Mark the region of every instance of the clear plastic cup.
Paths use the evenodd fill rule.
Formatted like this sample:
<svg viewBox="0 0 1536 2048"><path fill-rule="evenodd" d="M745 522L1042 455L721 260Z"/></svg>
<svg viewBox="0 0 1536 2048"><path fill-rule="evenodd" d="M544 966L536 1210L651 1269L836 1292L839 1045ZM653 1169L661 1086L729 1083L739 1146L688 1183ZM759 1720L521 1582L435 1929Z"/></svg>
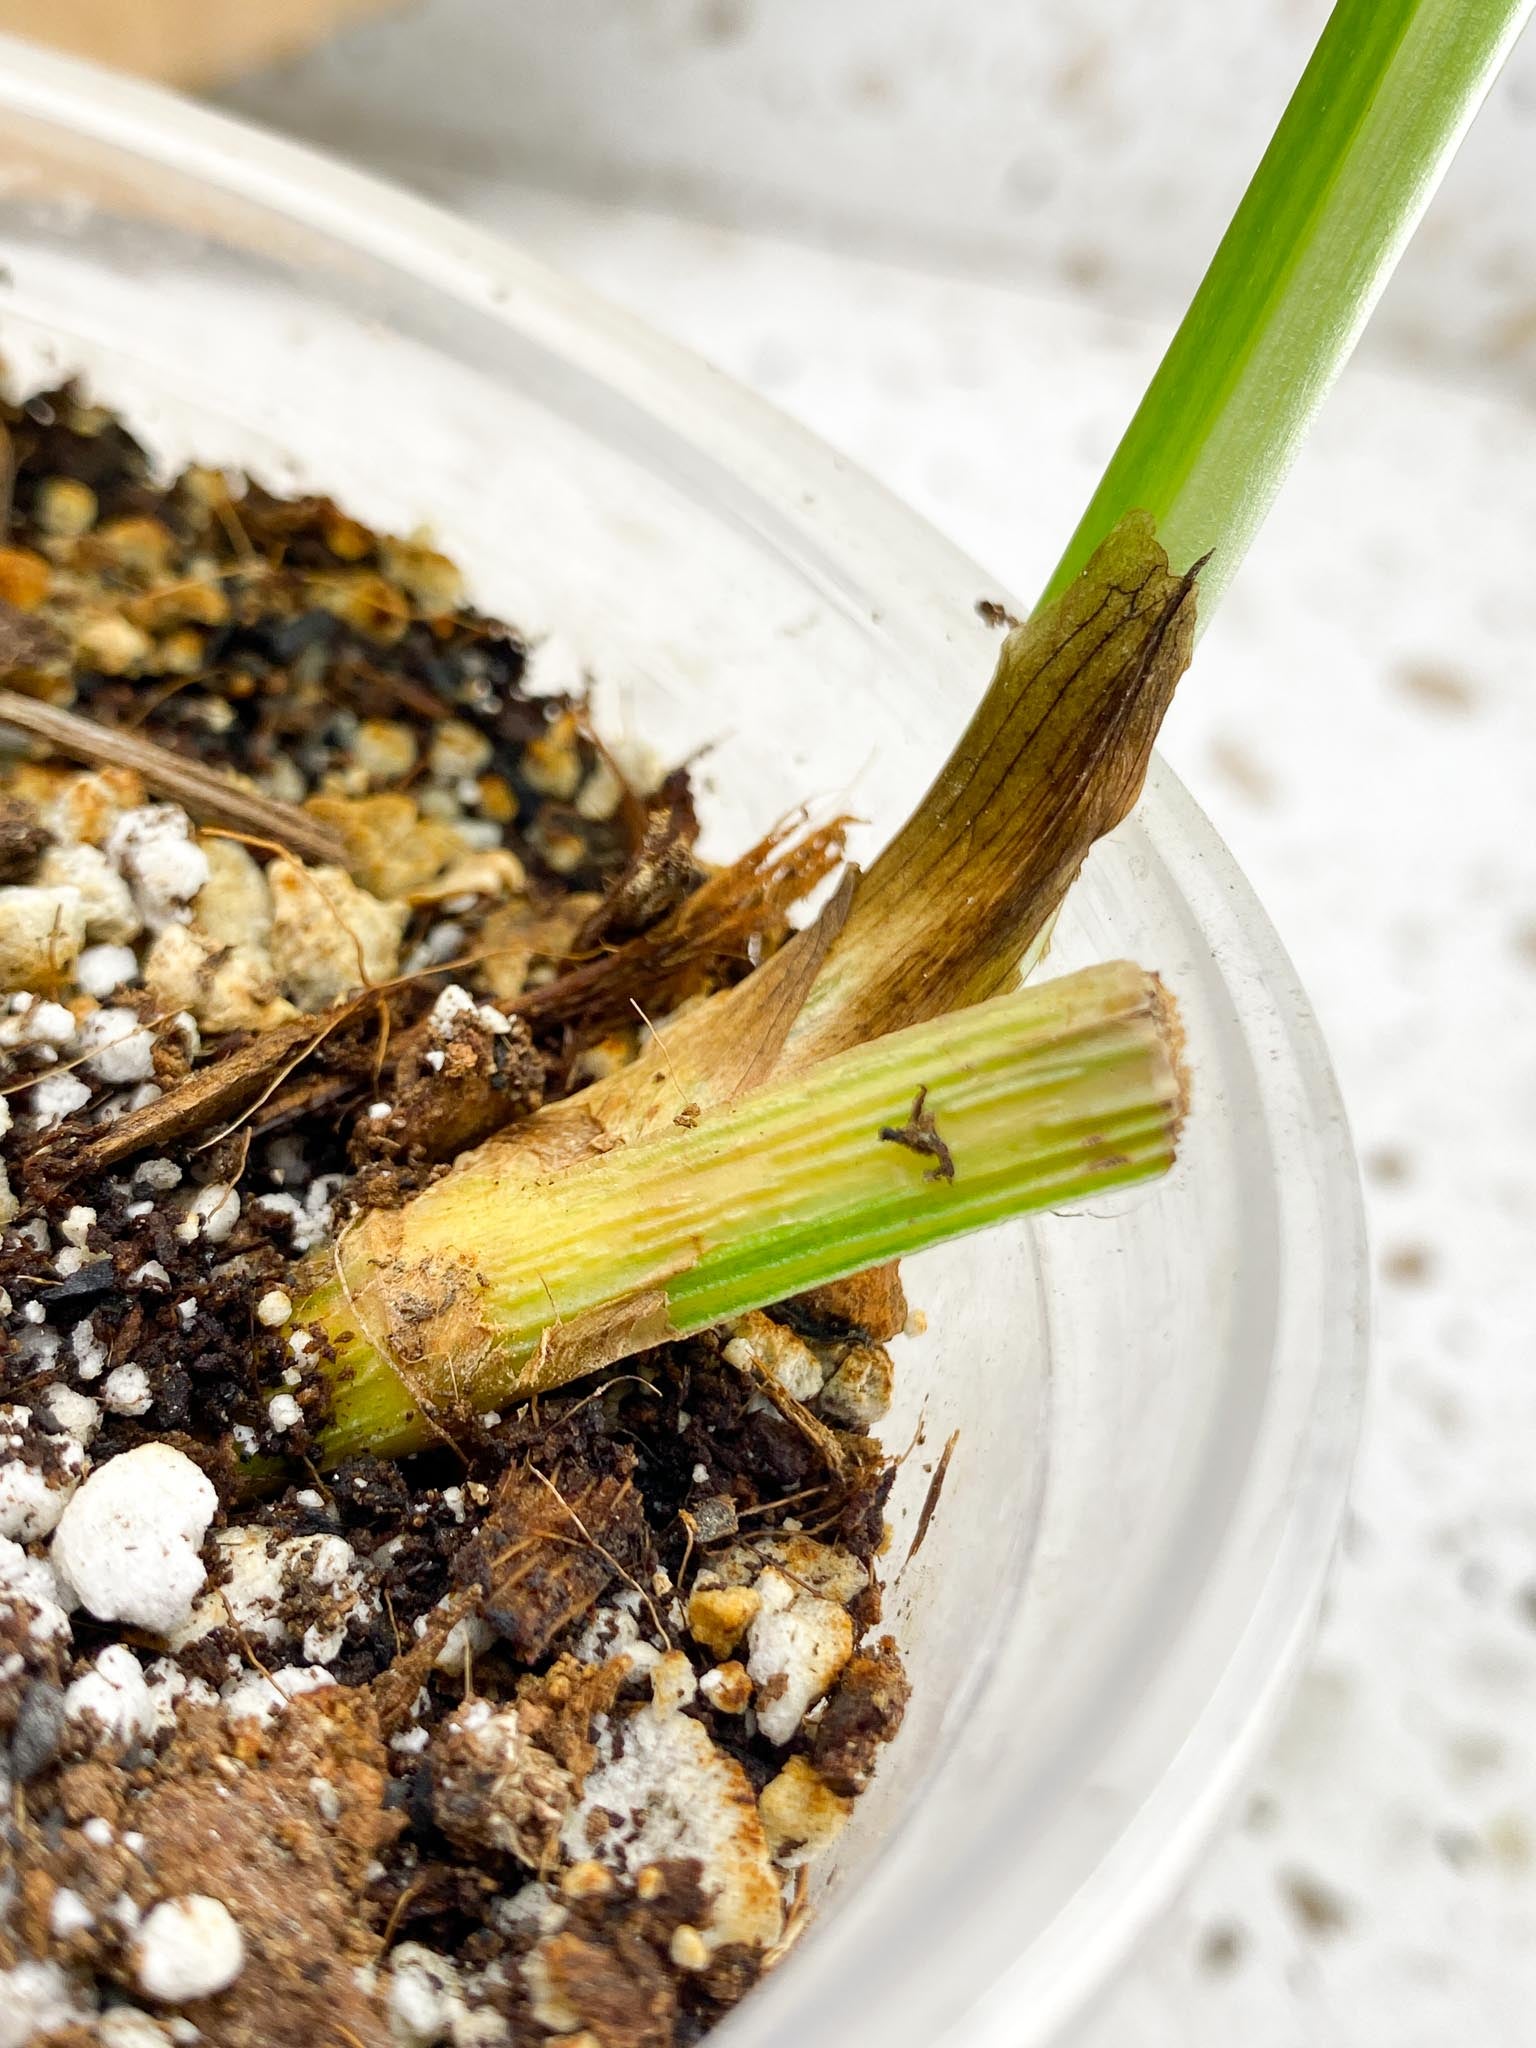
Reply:
<svg viewBox="0 0 1536 2048"><path fill-rule="evenodd" d="M921 1433L895 1488L887 1622L903 1643L915 1691L906 1726L845 1836L809 1935L721 2030L731 2048L1057 2041L1169 1901L1268 1729L1308 1640L1342 1509L1363 1381L1365 1270L1353 1154L1327 1059L1287 959L1229 857L1174 780L1158 768L1134 821L1091 858L1061 924L1050 967L1127 954L1165 974L1182 1005L1195 1073L1195 1107L1176 1174L1155 1190L969 1241L909 1263L908 1286L930 1327L901 1346L893 1447ZM847 464L747 394L573 285L387 186L168 97L20 47L0 47L0 333L14 379L79 371L166 456L242 464L279 489L313 484L378 524L431 527L466 567L476 598L539 640L533 674L555 685L590 671L604 723L675 758L698 750L711 842L733 849L804 798L849 803L872 847L918 795L985 683L996 645L972 607L990 579ZM920 1554L905 1562L935 1458L958 1431L949 1477Z"/></svg>

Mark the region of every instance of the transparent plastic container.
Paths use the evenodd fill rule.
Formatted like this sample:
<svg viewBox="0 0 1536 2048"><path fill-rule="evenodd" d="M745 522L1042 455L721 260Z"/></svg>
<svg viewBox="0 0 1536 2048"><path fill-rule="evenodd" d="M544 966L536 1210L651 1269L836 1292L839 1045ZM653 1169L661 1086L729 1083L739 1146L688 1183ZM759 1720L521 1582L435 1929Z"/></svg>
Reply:
<svg viewBox="0 0 1536 2048"><path fill-rule="evenodd" d="M845 1838L807 1939L720 2030L721 2048L1059 2042L1175 1891L1268 1730L1308 1640L1341 1513L1362 1388L1365 1264L1351 1145L1324 1052L1285 955L1229 858L1175 781L1159 768L1133 823L1093 856L1062 921L1051 968L1125 954L1163 972L1182 1003L1196 1078L1195 1110L1177 1173L1154 1191L966 1242L909 1264L909 1293L929 1314L927 1335L901 1344L893 1446L924 1430L895 1490L889 1614L915 1684L909 1720ZM873 846L917 796L977 698L996 652L972 605L994 582L836 456L710 370L557 276L386 186L170 98L19 47L0 44L0 343L14 380L79 371L165 455L244 464L276 487L325 487L370 521L407 529L426 520L467 567L476 598L540 639L533 673L553 684L590 670L603 718L675 757L709 744L702 771L712 845L733 849L804 797L851 801ZM934 1459L958 1430L948 1481L920 1555L904 1564Z"/></svg>

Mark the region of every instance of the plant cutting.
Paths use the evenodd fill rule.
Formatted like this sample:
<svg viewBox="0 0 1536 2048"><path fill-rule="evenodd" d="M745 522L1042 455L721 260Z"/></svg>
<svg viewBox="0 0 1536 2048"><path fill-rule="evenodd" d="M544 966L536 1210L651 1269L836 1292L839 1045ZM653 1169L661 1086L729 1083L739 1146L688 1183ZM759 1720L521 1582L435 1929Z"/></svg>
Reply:
<svg viewBox="0 0 1536 2048"><path fill-rule="evenodd" d="M1346 0L1336 9L1209 270L1029 623L1010 634L984 702L923 804L838 909L838 930L795 941L774 975L756 977L680 1027L670 1047L698 1101L727 1105L752 1083L997 991L1015 980L1093 841L1124 817L1140 788L1152 743L1194 639L1230 579L1488 86L1530 12L1523 0L1384 5ZM598 1090L521 1125L476 1167L464 1207L445 1189L432 1198L463 1255L509 1185L577 1159L595 1133L605 1145L653 1129L666 1117L673 1072L646 1060ZM369 1293L380 1328L391 1328L390 1292L419 1290L410 1218L403 1227L366 1223L346 1248L343 1293ZM455 1326L475 1357L502 1347L474 1324L473 1293L440 1269L435 1284L453 1296ZM381 1354L366 1336L346 1349L349 1383L372 1385ZM414 1403L444 1399L443 1383L418 1360L411 1373ZM490 1374L485 1398L495 1407L516 1392L516 1375ZM773 1298L744 1285L730 1305L745 1310ZM602 1347L611 1362L631 1340L614 1328ZM325 1289L310 1307L334 1322L335 1294ZM628 1156L607 1168L618 1182L631 1167Z"/></svg>
<svg viewBox="0 0 1536 2048"><path fill-rule="evenodd" d="M186 2019L224 2042L593 2039L608 2047L698 2037L794 1939L804 1870L838 1835L906 1705L899 1648L878 1633L891 1341L908 1319L893 1259L953 1234L1166 1171L1200 1066L1155 975L1120 961L1019 989L1085 853L1134 803L1157 726L1208 607L1515 18L1503 9L1446 57L1444 9L1340 10L1302 88L1290 162L1269 160L1213 271L1047 602L1005 640L993 686L923 804L863 875L842 870L842 822L784 824L724 869L701 861L689 779L637 775L571 702L530 696L517 635L475 612L432 546L373 533L327 499L288 500L201 469L166 483L122 423L70 389L6 407L12 516L0 559L8 750L0 804L5 1373L0 1726L13 1767L18 1911L0 1932L0 1965L32 2028L111 2037L102 2004ZM1211 332L1288 374L1194 375Z"/></svg>

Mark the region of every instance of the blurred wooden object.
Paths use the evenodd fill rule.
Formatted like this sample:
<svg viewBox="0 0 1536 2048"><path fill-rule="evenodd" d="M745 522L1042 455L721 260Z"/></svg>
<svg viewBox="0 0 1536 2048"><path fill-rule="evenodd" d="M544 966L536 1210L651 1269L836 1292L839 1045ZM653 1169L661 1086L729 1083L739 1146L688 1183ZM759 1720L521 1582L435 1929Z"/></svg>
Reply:
<svg viewBox="0 0 1536 2048"><path fill-rule="evenodd" d="M347 24L400 4L402 0L0 0L0 30L174 85L202 86L228 79L242 71L298 54Z"/></svg>

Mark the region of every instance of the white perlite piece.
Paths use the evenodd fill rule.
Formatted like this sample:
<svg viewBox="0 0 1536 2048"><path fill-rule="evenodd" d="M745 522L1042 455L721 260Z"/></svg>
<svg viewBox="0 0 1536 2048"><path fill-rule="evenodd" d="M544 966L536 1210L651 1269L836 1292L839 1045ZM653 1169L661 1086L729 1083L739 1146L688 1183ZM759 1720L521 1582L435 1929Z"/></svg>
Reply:
<svg viewBox="0 0 1536 2048"><path fill-rule="evenodd" d="M100 1427L100 1404L90 1397L79 1393L61 1383L55 1383L44 1391L40 1401L57 1427L83 1446L88 1446ZM76 1326L77 1330L90 1327L83 1323Z"/></svg>
<svg viewBox="0 0 1536 2048"><path fill-rule="evenodd" d="M869 1585L869 1567L848 1551L821 1542L801 1532L784 1531L756 1537L750 1542L739 1542L726 1551L712 1555L712 1575L725 1585L753 1585L764 1566L774 1564L804 1589L844 1606L851 1604ZM700 1585L713 1583L702 1571L695 1582Z"/></svg>
<svg viewBox="0 0 1536 2048"><path fill-rule="evenodd" d="M428 1019L429 1031L433 1037L444 1043L452 1039L459 1024L467 1021L495 1035L505 1033L510 1027L508 1019L491 1004L480 1003L462 984L450 983L439 993Z"/></svg>
<svg viewBox="0 0 1536 2048"><path fill-rule="evenodd" d="M270 1673L251 1672L222 1690L221 1695L226 1713L233 1719L254 1719L264 1725L286 1709L290 1701L304 1694L337 1684L331 1673L320 1667L294 1666L277 1669Z"/></svg>
<svg viewBox="0 0 1536 2048"><path fill-rule="evenodd" d="M183 1220L177 1227L177 1237L183 1242L191 1243L201 1238L210 1243L223 1243L232 1233L241 1213L241 1198L233 1187L224 1183L215 1183L204 1188L194 1197Z"/></svg>
<svg viewBox="0 0 1536 2048"><path fill-rule="evenodd" d="M171 1649L178 1652L214 1630L232 1623L252 1641L275 1644L283 1639L281 1616L286 1545L263 1528L242 1526L220 1530L213 1539L221 1582L199 1598L171 1638Z"/></svg>
<svg viewBox="0 0 1536 2048"><path fill-rule="evenodd" d="M499 834L487 847L463 854L427 885L413 893L412 901L443 905L457 916L470 911L478 897L494 901L523 893L526 885L525 871L515 855L499 845Z"/></svg>
<svg viewBox="0 0 1536 2048"><path fill-rule="evenodd" d="M237 1527L219 1532L214 1540L223 1572L223 1582L202 1596L171 1640L176 1652L231 1622L252 1642L280 1647L291 1640L284 1617L286 1585L307 1580L327 1594L321 1613L306 1626L299 1645L309 1665L325 1665L338 1654L344 1642L348 1617L355 1611L365 1618L377 1610L376 1598L368 1593L358 1557L346 1540L336 1535L306 1536L278 1539L261 1527Z"/></svg>
<svg viewBox="0 0 1536 2048"><path fill-rule="evenodd" d="M821 1363L808 1344L792 1331L758 1311L752 1311L730 1324L732 1334L722 1353L727 1363L742 1371L756 1368L770 1377L797 1401L810 1402L820 1393L824 1377Z"/></svg>
<svg viewBox="0 0 1536 2048"><path fill-rule="evenodd" d="M669 1651L660 1657L651 1672L652 1697L657 1707L668 1710L679 1710L694 1703L698 1693L698 1684L689 1658L681 1651Z"/></svg>
<svg viewBox="0 0 1536 2048"><path fill-rule="evenodd" d="M81 1445L69 1439L54 1452L55 1469L50 1475L30 1462L23 1451L32 1411L22 1406L0 1406L0 1455L11 1452L0 1465L0 1535L28 1544L52 1533L77 1486L86 1462Z"/></svg>
<svg viewBox="0 0 1536 2048"><path fill-rule="evenodd" d="M474 996L460 984L451 983L440 992L428 1017L429 1034L443 1042L452 1039L460 1022L465 1020L494 1036L506 1033L511 1029L508 1019L490 1004L479 1004Z"/></svg>
<svg viewBox="0 0 1536 2048"><path fill-rule="evenodd" d="M448 2038L452 2048L514 2048L510 2024L494 2008L487 2006L476 2008L464 2006L452 2017ZM577 2048L583 2048L577 2037Z"/></svg>
<svg viewBox="0 0 1536 2048"><path fill-rule="evenodd" d="M51 848L43 857L36 879L43 886L75 888L81 897L87 940L123 945L137 936L143 925L128 884L100 850L88 845Z"/></svg>
<svg viewBox="0 0 1536 2048"><path fill-rule="evenodd" d="M219 1694L202 1679L188 1677L171 1658L157 1658L147 1667L144 1675L155 1734L166 1732L175 1725L177 1705L184 1699L193 1705L210 1706L218 1703Z"/></svg>
<svg viewBox="0 0 1536 2048"><path fill-rule="evenodd" d="M463 1674L466 1656L472 1661L488 1651L495 1639L494 1631L479 1612L471 1612L462 1616L452 1624L435 1661L435 1669L452 1674ZM427 1633L432 1616L422 1614L413 1623L414 1634L419 1641ZM433 1614L439 1613L451 1603L452 1595L445 1594L436 1604ZM381 1562L382 1553L375 1553L374 1563ZM599 1656L587 1661L603 1662Z"/></svg>
<svg viewBox="0 0 1536 2048"><path fill-rule="evenodd" d="M600 760L580 788L575 799L575 807L579 816L591 822L605 822L615 815L625 793L624 783L607 760Z"/></svg>
<svg viewBox="0 0 1536 2048"><path fill-rule="evenodd" d="M546 1935L560 1932L569 1920L569 1909L550 1893L538 1879L529 1879L514 1892L504 1893L492 1903L490 1910L493 1922L503 1934L522 1936L532 1933Z"/></svg>
<svg viewBox="0 0 1536 2048"><path fill-rule="evenodd" d="M60 1347L58 1332L48 1327L40 1327L29 1321L15 1337L16 1356L24 1362L30 1374L53 1369ZM22 1313L26 1315L42 1304L30 1303Z"/></svg>
<svg viewBox="0 0 1536 2048"><path fill-rule="evenodd" d="M93 1206L76 1204L69 1209L59 1227L61 1234L69 1244L81 1247L86 1246L90 1229L95 1225L98 1219L98 1212Z"/></svg>
<svg viewBox="0 0 1536 2048"><path fill-rule="evenodd" d="M467 1658L472 1665L474 1659L486 1653L495 1641L494 1631L480 1614L472 1613L460 1617L452 1624L435 1661L434 1669L453 1674L463 1674ZM426 1617L419 1617L415 1625L418 1634L425 1634ZM445 1596L437 1604L441 1608L450 1596Z"/></svg>
<svg viewBox="0 0 1536 2048"><path fill-rule="evenodd" d="M836 1369L823 1388L819 1405L821 1416L845 1427L872 1430L890 1410L894 1388L894 1368L889 1352L881 1345L853 1344L841 1356Z"/></svg>
<svg viewBox="0 0 1536 2048"><path fill-rule="evenodd" d="M126 1362L108 1374L102 1384L102 1399L107 1408L120 1415L137 1417L146 1414L153 1403L153 1394L148 1375L142 1366Z"/></svg>
<svg viewBox="0 0 1536 2048"><path fill-rule="evenodd" d="M302 1419L302 1412L298 1402L292 1395L284 1393L273 1397L268 1404L269 1425L276 1431L282 1433L298 1425Z"/></svg>
<svg viewBox="0 0 1536 2048"><path fill-rule="evenodd" d="M737 1660L730 1660L705 1672L699 1680L699 1690L708 1703L718 1711L735 1714L744 1713L752 1699L752 1684L744 1668Z"/></svg>
<svg viewBox="0 0 1536 2048"><path fill-rule="evenodd" d="M452 1961L420 1944L406 1942L391 1953L388 1993L388 2017L391 2036L398 2048L434 2048L449 2035L456 2018L463 2012L459 1974Z"/></svg>
<svg viewBox="0 0 1536 2048"><path fill-rule="evenodd" d="M293 1249L298 1255L308 1251L331 1236L334 1219L331 1199L343 1176L326 1174L317 1176L305 1190L302 1203L295 1195L285 1192L259 1195L254 1198L254 1206L266 1216L286 1220L291 1228Z"/></svg>
<svg viewBox="0 0 1536 2048"><path fill-rule="evenodd" d="M433 728L428 757L429 772L435 780L454 781L479 775L491 762L493 751L491 742L476 728L461 720L449 718L440 721Z"/></svg>
<svg viewBox="0 0 1536 2048"><path fill-rule="evenodd" d="M25 1961L0 1974L0 2048L24 2048L38 2038L87 2016L76 2000L74 1988L59 1966L52 1961Z"/></svg>
<svg viewBox="0 0 1536 2048"><path fill-rule="evenodd" d="M209 878L193 905L193 921L198 931L216 947L265 946L272 924L271 896L263 870L246 848L228 839L210 839L203 848L209 869Z"/></svg>
<svg viewBox="0 0 1536 2048"><path fill-rule="evenodd" d="M147 1187L156 1192L168 1192L179 1185L183 1176L181 1167L169 1158L153 1157L143 1161L134 1169L135 1184Z"/></svg>
<svg viewBox="0 0 1536 2048"><path fill-rule="evenodd" d="M365 719L359 725L352 751L352 764L371 786L377 787L407 777L415 765L418 755L418 744L414 733L408 725L395 720Z"/></svg>
<svg viewBox="0 0 1536 2048"><path fill-rule="evenodd" d="M96 2024L97 2037L102 2048L167 2048L176 2037L171 2035L149 2014L133 2007L121 2006L101 2015Z"/></svg>
<svg viewBox="0 0 1536 2048"><path fill-rule="evenodd" d="M135 1012L122 1008L104 1008L89 1015L80 1027L79 1038L82 1049L91 1054L85 1064L92 1075L114 1086L124 1086L154 1078L154 1038L152 1032L142 1026Z"/></svg>
<svg viewBox="0 0 1536 2048"><path fill-rule="evenodd" d="M703 1938L710 1949L736 1942L763 1948L778 1939L782 1922L780 1883L772 1867L752 1788L740 1764L714 1746L705 1727L671 1704L676 1688L663 1684L663 1699L623 1716L598 1716L594 1724L598 1760L561 1829L561 1850L573 1863L593 1858L633 1878L648 1863L697 1858L710 1907Z"/></svg>
<svg viewBox="0 0 1536 2048"><path fill-rule="evenodd" d="M55 1575L47 1560L30 1557L16 1542L0 1537L0 1608L14 1615L26 1609L29 1634L39 1642L70 1641L71 1630Z"/></svg>
<svg viewBox="0 0 1536 2048"><path fill-rule="evenodd" d="M75 979L82 992L98 1000L104 1000L119 989L134 984L140 975L137 954L127 944L101 943L85 947L75 965Z"/></svg>
<svg viewBox="0 0 1536 2048"><path fill-rule="evenodd" d="M292 1300L284 1290L274 1288L263 1294L257 1302L256 1311L257 1320L264 1326L271 1328L280 1327L290 1319L292 1312Z"/></svg>
<svg viewBox="0 0 1536 2048"><path fill-rule="evenodd" d="M208 1032L272 1028L297 1014L279 991L272 962L264 947L252 945L218 946L196 927L171 925L158 936L143 965L144 983L159 1008L183 1010Z"/></svg>
<svg viewBox="0 0 1536 2048"><path fill-rule="evenodd" d="M582 1664L602 1665L621 1655L629 1666L626 1682L632 1689L646 1681L663 1653L642 1636L638 1617L639 1595L631 1589L624 1589L609 1606L596 1608L573 1648L573 1653Z"/></svg>
<svg viewBox="0 0 1536 2048"><path fill-rule="evenodd" d="M134 772L110 767L71 775L42 806L43 821L60 843L103 845L116 818L143 799L143 784Z"/></svg>
<svg viewBox="0 0 1536 2048"><path fill-rule="evenodd" d="M849 1660L855 1643L852 1621L842 1607L805 1590L774 1566L762 1571L754 1586L761 1605L748 1630L749 1653L746 1668L756 1687L756 1708L760 1733L779 1746L791 1740L808 1708L828 1690Z"/></svg>
<svg viewBox="0 0 1536 2048"><path fill-rule="evenodd" d="M44 1046L58 1054L74 1044L77 1024L72 1012L61 1003L46 1000L40 1001L32 993L22 992L11 996L5 1015L0 1020L0 1049L11 1050L24 1046Z"/></svg>
<svg viewBox="0 0 1536 2048"><path fill-rule="evenodd" d="M169 1445L151 1441L114 1458L91 1474L70 1501L54 1535L51 1554L55 1570L91 1614L102 1620L121 1620L165 1636L184 1622L206 1577L198 1552L218 1503L214 1487L190 1459Z"/></svg>
<svg viewBox="0 0 1536 2048"><path fill-rule="evenodd" d="M134 1946L136 1976L140 1987L148 1996L172 2005L213 1995L228 1988L239 1977L245 1961L244 1941L238 1924L223 1903L206 1895L194 1894L163 1901L146 1916Z"/></svg>
<svg viewBox="0 0 1536 2048"><path fill-rule="evenodd" d="M71 1074L59 1074L40 1081L28 1091L28 1105L40 1129L50 1128L86 1105L90 1099L91 1091L88 1085Z"/></svg>
<svg viewBox="0 0 1536 2048"><path fill-rule="evenodd" d="M92 1318L83 1318L71 1333L70 1350L75 1362L76 1370L81 1378L88 1381L98 1378L106 1366L108 1355L107 1347L97 1336Z"/></svg>
<svg viewBox="0 0 1536 2048"><path fill-rule="evenodd" d="M304 1546L314 1545L307 1558L311 1582L329 1592L333 1605L329 1616L315 1620L305 1630L300 1646L310 1665L327 1665L338 1655L345 1641L348 1617L354 1613L365 1619L377 1611L378 1600L366 1591L362 1569L352 1548L341 1536L331 1535L317 1539L297 1538L301 1558L305 1555Z"/></svg>
<svg viewBox="0 0 1536 2048"><path fill-rule="evenodd" d="M103 1739L127 1746L153 1733L156 1719L154 1706L142 1670L130 1648L114 1643L101 1651L92 1667L69 1686L64 1695L64 1712L68 1720L97 1726Z"/></svg>
<svg viewBox="0 0 1536 2048"><path fill-rule="evenodd" d="M66 1887L61 1887L55 1892L50 1910L50 1931L59 1940L67 1940L73 1935L84 1931L93 1925L95 1916L78 1893Z"/></svg>
<svg viewBox="0 0 1536 2048"><path fill-rule="evenodd" d="M128 881L140 918L152 933L189 919L191 903L209 879L208 859L194 840L188 814L171 804L153 804L126 811L115 822L107 839L106 856Z"/></svg>

